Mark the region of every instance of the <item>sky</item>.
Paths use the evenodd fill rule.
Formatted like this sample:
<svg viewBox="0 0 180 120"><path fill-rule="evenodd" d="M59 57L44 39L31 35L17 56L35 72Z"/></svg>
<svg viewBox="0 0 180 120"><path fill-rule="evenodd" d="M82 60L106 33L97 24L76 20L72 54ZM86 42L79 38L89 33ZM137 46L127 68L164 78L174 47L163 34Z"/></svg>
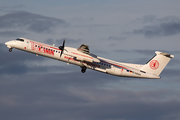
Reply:
<svg viewBox="0 0 180 120"><path fill-rule="evenodd" d="M14 119L21 120L37 120L41 119L46 120L55 120L59 119L66 120L180 120L180 77L179 73L180 69L180 51L179 47L180 41L180 1L178 0L115 0L73 0L33 0L29 1L25 0L1 0L0 3L0 63L0 120L10 120ZM88 69L85 73L81 73L80 67L47 58L18 50L15 49L10 53L4 43L10 40L13 40L19 37L22 37L57 46L62 45L63 40L66 39L66 46L77 48L82 44L89 44L90 52L99 56L116 61L140 64L144 64L155 55L155 51L160 51L170 53L176 56L169 63L161 74L161 79L146 79L117 77L94 71Z"/></svg>

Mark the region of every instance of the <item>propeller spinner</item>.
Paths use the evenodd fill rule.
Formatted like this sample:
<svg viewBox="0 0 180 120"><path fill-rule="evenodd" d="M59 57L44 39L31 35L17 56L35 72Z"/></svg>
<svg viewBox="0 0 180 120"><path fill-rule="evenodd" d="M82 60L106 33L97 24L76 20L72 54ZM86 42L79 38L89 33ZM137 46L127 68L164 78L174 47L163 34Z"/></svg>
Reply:
<svg viewBox="0 0 180 120"><path fill-rule="evenodd" d="M60 58L62 55L64 50L65 40L64 38L63 45L61 46L59 46L59 48L61 51Z"/></svg>

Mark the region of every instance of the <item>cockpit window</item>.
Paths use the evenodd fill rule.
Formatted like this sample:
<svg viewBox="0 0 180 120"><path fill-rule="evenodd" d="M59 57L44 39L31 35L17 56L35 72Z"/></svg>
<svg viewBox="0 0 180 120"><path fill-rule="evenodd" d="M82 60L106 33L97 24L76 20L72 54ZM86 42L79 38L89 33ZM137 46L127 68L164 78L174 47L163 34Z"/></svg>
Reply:
<svg viewBox="0 0 180 120"><path fill-rule="evenodd" d="M16 40L24 42L24 39L17 38Z"/></svg>

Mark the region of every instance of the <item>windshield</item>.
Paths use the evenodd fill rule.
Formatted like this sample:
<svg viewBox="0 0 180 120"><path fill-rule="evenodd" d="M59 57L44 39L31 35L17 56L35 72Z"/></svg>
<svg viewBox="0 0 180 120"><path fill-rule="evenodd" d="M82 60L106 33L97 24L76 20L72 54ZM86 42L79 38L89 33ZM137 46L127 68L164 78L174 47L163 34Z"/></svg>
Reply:
<svg viewBox="0 0 180 120"><path fill-rule="evenodd" d="M16 40L24 42L24 39L17 38Z"/></svg>

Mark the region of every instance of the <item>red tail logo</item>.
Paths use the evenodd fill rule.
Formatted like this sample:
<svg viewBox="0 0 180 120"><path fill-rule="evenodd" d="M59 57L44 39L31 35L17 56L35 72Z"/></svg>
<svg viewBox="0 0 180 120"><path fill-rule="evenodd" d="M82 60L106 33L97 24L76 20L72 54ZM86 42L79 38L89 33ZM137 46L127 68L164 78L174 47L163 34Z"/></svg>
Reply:
<svg viewBox="0 0 180 120"><path fill-rule="evenodd" d="M150 68L154 70L158 68L159 66L159 62L156 60L152 60L149 64Z"/></svg>

